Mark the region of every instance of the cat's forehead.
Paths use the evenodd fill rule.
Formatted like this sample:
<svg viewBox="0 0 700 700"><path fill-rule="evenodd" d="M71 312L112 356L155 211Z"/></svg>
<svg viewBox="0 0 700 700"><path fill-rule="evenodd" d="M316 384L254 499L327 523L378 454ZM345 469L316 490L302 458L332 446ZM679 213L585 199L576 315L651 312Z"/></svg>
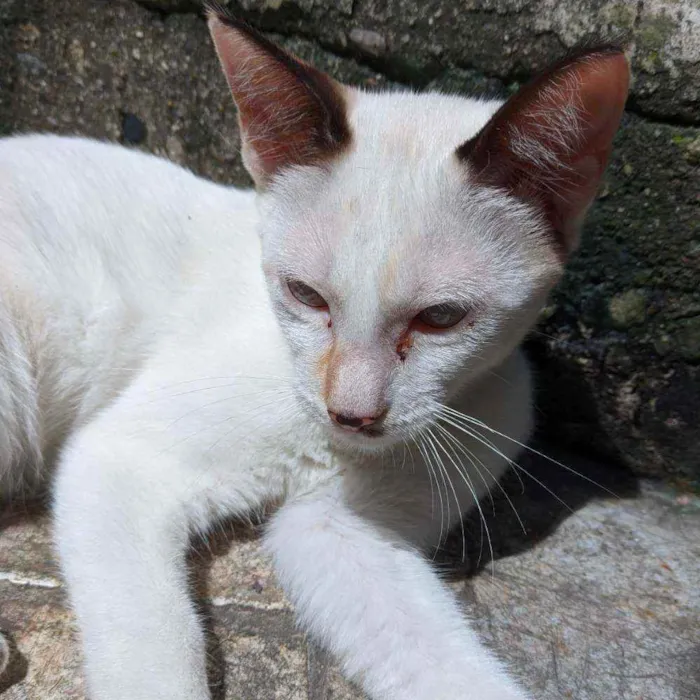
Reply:
<svg viewBox="0 0 700 700"><path fill-rule="evenodd" d="M297 276L347 297L366 295L368 288L384 302L398 304L420 292L448 297L449 288L459 284L464 289L488 286L504 264L517 269L522 246L504 245L503 234L518 227L519 204L472 184L465 166L455 154L460 145L477 134L500 104L496 102L484 102L436 94L417 95L409 92L369 94L357 91L349 102L349 120L353 130L352 146L329 168L300 170L284 179L284 206L277 210L278 230L285 230L283 250L290 270Z"/></svg>
<svg viewBox="0 0 700 700"><path fill-rule="evenodd" d="M449 227L441 225L441 220L450 216L456 204L459 210L467 178L465 167L456 156L458 147L475 135L498 107L498 102L487 102L433 93L419 94L406 91L377 93L355 91L349 101L349 120L353 134L351 146L334 165L324 187L319 209L329 214L334 220L332 228L341 237L351 236L355 245L364 238L393 249L399 240L405 244L430 232L436 233Z"/></svg>
<svg viewBox="0 0 700 700"><path fill-rule="evenodd" d="M456 157L456 149L478 131L498 107L498 102L484 102L430 93L421 95L405 91L384 93L356 93L350 103L349 118L353 133L353 145L334 167L318 209L326 220L326 233L331 239L335 260L346 261L361 253L366 265L395 265L413 257L425 266L455 241L455 234L459 234L459 246L478 223L468 215L468 200L475 201L480 195L476 192L470 193L464 166Z"/></svg>
<svg viewBox="0 0 700 700"><path fill-rule="evenodd" d="M368 160L398 169L419 166L425 159L433 162L455 152L458 147L477 134L499 107L500 101L471 99L437 93L416 93L404 90L373 93L354 90L348 105L348 119L353 135L353 143L348 156L357 160Z"/></svg>
<svg viewBox="0 0 700 700"><path fill-rule="evenodd" d="M349 120L353 134L351 147L333 164L330 175L322 184L318 210L327 213L335 219L334 230L357 237L365 234L375 239L374 229L381 227L382 240L389 246L397 234L404 240L425 230L426 219L434 218L437 212L444 212L455 189L464 186L465 170L456 157L456 151L465 141L475 135L498 107L498 102L485 102L431 93L419 95L411 92L366 93L354 90L349 101Z"/></svg>

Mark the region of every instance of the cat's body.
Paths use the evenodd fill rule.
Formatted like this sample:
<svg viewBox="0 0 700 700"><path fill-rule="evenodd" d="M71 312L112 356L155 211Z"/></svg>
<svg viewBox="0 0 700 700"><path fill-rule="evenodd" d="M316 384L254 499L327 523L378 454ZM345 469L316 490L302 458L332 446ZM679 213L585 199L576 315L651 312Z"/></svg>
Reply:
<svg viewBox="0 0 700 700"><path fill-rule="evenodd" d="M97 527L119 527L110 521L109 505L121 512L135 494L148 495L131 517L151 519L158 505L171 497L187 509L191 531L204 530L220 515L246 515L268 503L350 484L353 497L379 527L384 519L423 547L435 546L468 505L502 474L507 462L476 441L466 445L484 464L470 470L471 488L445 459L460 507L442 474L432 477L419 449L398 447L391 454L361 455L332 448L324 431L310 423L285 393L294 374L288 347L281 334L266 293L261 268L254 192L216 186L156 157L86 140L34 135L0 142L1 217L4 223L0 244L0 293L3 415L0 472L3 495L38 486L49 477L53 458L67 436L82 434L106 442L105 431L143 442L144 474L127 474L129 464L118 464L117 484L95 464L86 463L77 473L65 473L58 485L57 510L68 518L91 511L84 498L94 480L109 490L79 545L77 533L67 534L62 549L103 547ZM485 378L472 398L462 398L461 409L517 440L526 440L531 420L529 372L517 353ZM117 698L199 698L174 689L146 690L138 673L120 671L108 683ZM509 457L516 456L518 445L487 433L486 437ZM336 551L322 548L313 554L320 567L334 566ZM79 566L67 574L87 588L94 574ZM103 561L95 575L117 583L122 572L110 573ZM152 663L173 672L165 653L153 652ZM279 532L290 550L300 531ZM172 606L167 590L153 590L163 606ZM171 474L173 455L184 462L181 475ZM142 626L151 607L133 612ZM164 494L144 486L155 479ZM128 619L129 601L117 613ZM417 645L413 636L404 639L408 648ZM124 576L140 575L125 567ZM21 214L32 210L32 221Z"/></svg>
<svg viewBox="0 0 700 700"><path fill-rule="evenodd" d="M155 157L78 139L23 137L0 142L0 487L5 495L40 486L56 466L54 497L58 548L85 644L87 673L94 700L207 700L204 636L188 593L184 560L189 537L223 516L247 514L277 504L265 541L280 579L306 628L332 650L372 698L385 700L515 700L525 697L480 643L424 556L497 480L531 431L530 374L517 346L559 273L604 164L626 92L626 65L618 53L598 53L566 66L539 90L525 91L515 117L530 116L534 126L514 121L510 106L438 96L364 95L341 86L288 56L243 25L213 14L209 24L240 113L245 161L263 194L216 186ZM615 94L598 119L578 107L592 84L594 102L603 90ZM546 141L559 112L567 116L554 143ZM529 158L539 179L527 178L515 158ZM504 126L515 124L508 153L502 154ZM528 201L542 181L541 212ZM607 70L610 86L594 86ZM567 197L553 197L562 181ZM548 104L561 93L560 111ZM509 177L507 190L492 178Z"/></svg>
<svg viewBox="0 0 700 700"><path fill-rule="evenodd" d="M0 176L3 182L0 216L4 223L0 244L0 345L3 349L2 389L4 425L0 455L0 482L4 496L38 487L47 480L54 455L66 437L91 421L146 373L146 404L162 415L192 410L163 437L175 443L189 431L203 430L196 451L221 437L222 456L216 455L216 443L208 454L227 461L240 436L235 421L250 419L257 404L268 404L270 417L276 413L280 390L287 389L294 373L289 354L266 293L262 271L254 191L215 185L157 157L98 142L49 136L32 136L0 141ZM257 476L270 490L263 500L274 500L306 473L309 459L326 473L337 471L326 435L292 412L271 422L279 441L267 460L259 451L246 471L262 470ZM497 371L481 380L482 390L456 404L505 434L520 440L529 434L531 418L529 373L517 352ZM412 468L419 455L398 448L393 456ZM498 456L489 466L497 478L507 464ZM293 444L308 449L308 454L292 458ZM504 395L516 410L502 411ZM287 444L281 439L287 426L293 433ZM501 447L509 456L517 452L506 442ZM484 483L475 475L477 492L484 493ZM256 418L250 428L269 421ZM277 468L289 459L289 471ZM22 214L31 211L32 221Z"/></svg>
<svg viewBox="0 0 700 700"><path fill-rule="evenodd" d="M16 416L16 427L1 432L0 477L4 492L32 482L43 455L50 453L77 427L90 421L133 380L163 337L187 334L202 317L200 311L191 323L181 324L178 317L197 289L211 282L201 276L221 263L230 268L224 284L240 279L243 286L260 286L259 242L255 228L254 192L218 187L160 159L112 145L48 136L32 136L4 140L0 147L1 217L3 228L0 240L0 289L2 296L1 344L9 361L3 362L3 416ZM226 315L236 297L215 312ZM223 324L234 332L237 322Z"/></svg>
<svg viewBox="0 0 700 700"><path fill-rule="evenodd" d="M0 219L4 222L0 243L0 347L4 349L0 397L5 424L0 437L0 480L3 495L31 488L46 481L53 454L67 436L94 419L97 412L111 403L149 365L160 366L169 352L179 378L152 379L158 410L169 411L176 398L193 408L229 394L257 391L269 403L294 375L288 351L270 305L261 268L257 210L254 191L214 185L162 159L121 147L77 138L30 136L0 141ZM496 429L519 440L530 432L530 380L523 360L512 359L503 369L510 377L500 379L501 370L481 380L490 387L462 404L477 414L480 402L499 392L497 386L522 376L512 395L519 410L498 412ZM257 401L251 396L239 407L232 401L221 406L221 419L239 410L245 415ZM231 424L203 436L212 440ZM219 358L226 346L236 350ZM171 387L173 381L189 382Z"/></svg>

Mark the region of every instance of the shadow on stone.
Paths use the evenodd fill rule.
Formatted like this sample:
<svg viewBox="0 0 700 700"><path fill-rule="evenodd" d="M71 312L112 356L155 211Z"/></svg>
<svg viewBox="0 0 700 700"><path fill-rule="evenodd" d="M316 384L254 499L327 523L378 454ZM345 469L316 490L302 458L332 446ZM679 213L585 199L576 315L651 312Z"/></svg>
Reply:
<svg viewBox="0 0 700 700"><path fill-rule="evenodd" d="M599 408L591 391L590 384L573 358L552 354L545 341L549 337L534 330L524 347L534 371L536 380L535 415L539 439L565 446L578 454L618 465L625 463L613 440L602 424Z"/></svg>
<svg viewBox="0 0 700 700"><path fill-rule="evenodd" d="M196 606L205 629L208 680L213 700L224 700L226 696L226 662L222 647L214 629L214 618L209 587L212 566L217 558L225 555L236 543L257 538L258 534L255 523L231 519L223 522L206 534L194 539L188 557L188 566L191 578L191 588Z"/></svg>
<svg viewBox="0 0 700 700"><path fill-rule="evenodd" d="M0 652L0 656L6 655L7 663L4 670L0 669L0 696L11 687L21 682L27 675L29 666L28 661L20 652L11 634L2 628L2 620L0 617ZM0 658L0 664L4 661Z"/></svg>
<svg viewBox="0 0 700 700"><path fill-rule="evenodd" d="M639 493L637 477L623 467L610 467L562 452L548 444L533 442L531 447L561 463L557 464L534 453L526 453L518 460L519 468L508 473L501 483L502 489L498 488L480 503L481 511L473 510L464 521L465 547L460 527L452 531L436 558L438 566L449 570L457 576L471 576L488 567L491 561L518 554L531 548L546 538L565 520L595 498L606 497L631 498Z"/></svg>
<svg viewBox="0 0 700 700"><path fill-rule="evenodd" d="M528 451L518 459L518 468L511 470L501 482L501 487L480 503L481 511L474 509L464 521L466 548L462 546L462 533L460 527L452 532L440 552L437 565L447 567L459 575L473 575L488 567L491 561L521 553L535 546L554 532L558 526L593 499L600 498L631 498L639 495L638 479L624 467L612 467L572 455L548 444L534 441L530 446L550 459Z"/></svg>
<svg viewBox="0 0 700 700"><path fill-rule="evenodd" d="M7 528L19 522L25 522L34 523L40 518L46 515L49 509L49 498L46 496L38 496L25 500L18 498L9 502L4 502L0 499L0 534Z"/></svg>
<svg viewBox="0 0 700 700"><path fill-rule="evenodd" d="M535 372L537 387L535 402L537 431L529 446L497 487L463 520L464 538L460 527L452 531L436 556L437 565L457 575L474 575L495 560L528 550L551 534L563 521L594 499L604 497L630 498L639 495L638 478L623 465L623 461L601 424L597 407L589 385L573 361L549 356L543 350L542 344L536 339L526 343L526 350Z"/></svg>

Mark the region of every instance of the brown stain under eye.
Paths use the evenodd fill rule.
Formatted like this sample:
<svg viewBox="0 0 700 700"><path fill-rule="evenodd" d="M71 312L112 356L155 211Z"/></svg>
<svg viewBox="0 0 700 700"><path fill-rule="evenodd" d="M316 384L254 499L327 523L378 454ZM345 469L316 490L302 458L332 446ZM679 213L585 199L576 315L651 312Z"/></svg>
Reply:
<svg viewBox="0 0 700 700"><path fill-rule="evenodd" d="M325 382L329 364L333 351L333 344L331 344L320 355L316 363L316 375L323 386ZM325 385L323 387L324 399L325 397Z"/></svg>
<svg viewBox="0 0 700 700"><path fill-rule="evenodd" d="M411 332L411 328L409 327L402 333L400 337L396 347L396 351L401 361L405 361L408 351L412 348L413 344L413 337Z"/></svg>
<svg viewBox="0 0 700 700"><path fill-rule="evenodd" d="M321 391L323 399L327 403L339 372L342 359L342 354L339 349L335 338L325 351L320 355L316 365L316 373L321 385Z"/></svg>

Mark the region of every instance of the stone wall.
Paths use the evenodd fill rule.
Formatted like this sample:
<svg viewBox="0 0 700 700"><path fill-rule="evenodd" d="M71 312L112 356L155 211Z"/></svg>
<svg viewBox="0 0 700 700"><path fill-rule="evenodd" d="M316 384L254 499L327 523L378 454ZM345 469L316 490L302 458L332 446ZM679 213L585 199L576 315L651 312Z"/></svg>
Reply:
<svg viewBox="0 0 700 700"><path fill-rule="evenodd" d="M595 0L463 0L242 0L228 5L305 57L344 81L375 88L391 82L480 94L508 93L532 72L576 44L616 38L627 42L635 77L629 107L598 202L588 220L584 244L528 344L543 386L538 402L544 432L580 450L612 456L641 473L669 476L687 485L700 481L700 78L700 13L693 0L626 2ZM249 182L238 159L235 116L196 2L189 0L0 0L0 133L34 130L84 134L134 144L165 155L215 180L240 184Z"/></svg>

